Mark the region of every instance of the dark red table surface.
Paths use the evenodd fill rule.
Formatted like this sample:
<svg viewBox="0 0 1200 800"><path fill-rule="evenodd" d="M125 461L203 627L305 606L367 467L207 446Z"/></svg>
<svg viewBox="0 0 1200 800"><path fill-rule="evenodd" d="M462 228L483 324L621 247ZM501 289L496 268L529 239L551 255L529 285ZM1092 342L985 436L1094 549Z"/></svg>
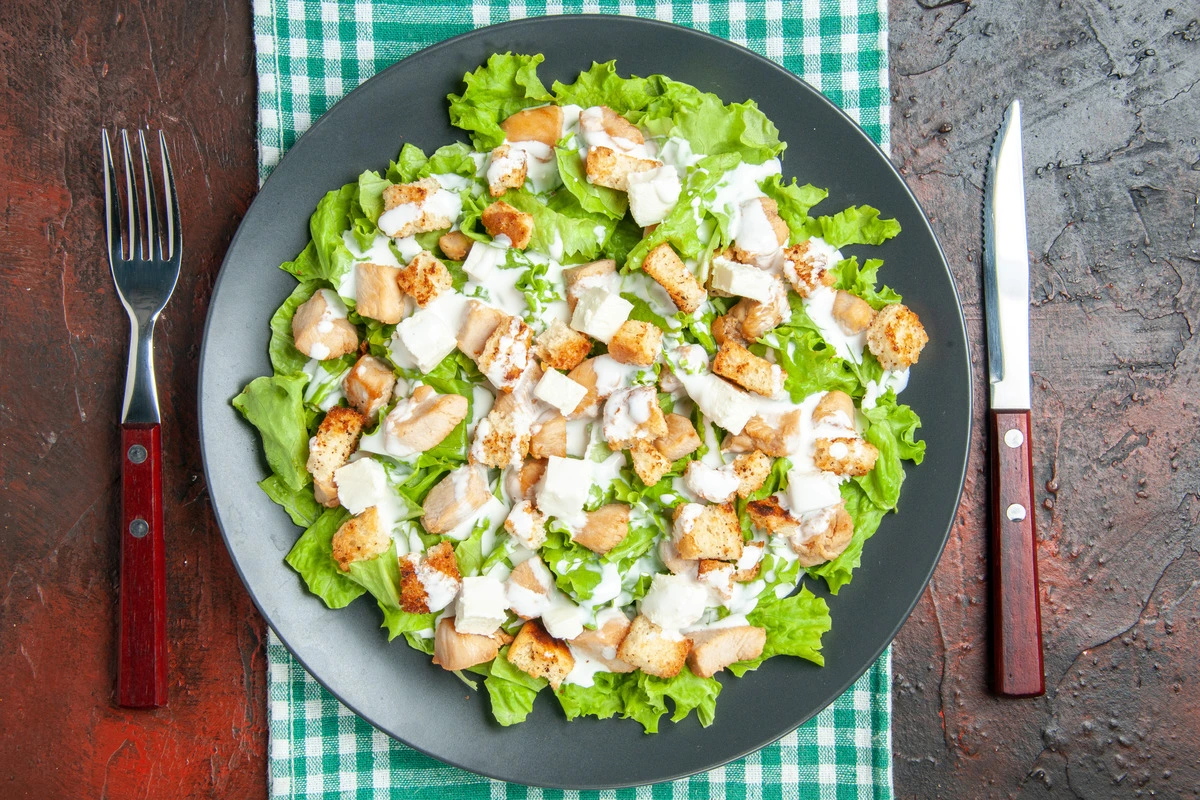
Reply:
<svg viewBox="0 0 1200 800"><path fill-rule="evenodd" d="M256 189L255 88L249 2L49 3L12 0L0 21L0 529L0 798L262 797L266 794L265 626L236 575L209 508L198 444L195 404L197 357L207 301L224 252ZM895 162L933 220L955 274L975 348L978 422L984 409L980 277L982 179L991 139L1005 104L1016 95L1025 103L1030 229L1035 454L1047 694L1035 700L1000 700L989 693L984 427L979 427L957 525L930 587L894 644L894 741L895 789L900 797L1053 796L1090 798L1200 795L1200 452L1198 440L1200 240L1196 225L1200 180L1200 11L1193 2L1037 0L1015 3L890 0L892 153ZM98 138L102 125L162 127L173 144L187 242L184 275L158 330L156 361L163 408L169 589L170 707L152 713L114 707L119 409L128 333L104 256Z"/></svg>

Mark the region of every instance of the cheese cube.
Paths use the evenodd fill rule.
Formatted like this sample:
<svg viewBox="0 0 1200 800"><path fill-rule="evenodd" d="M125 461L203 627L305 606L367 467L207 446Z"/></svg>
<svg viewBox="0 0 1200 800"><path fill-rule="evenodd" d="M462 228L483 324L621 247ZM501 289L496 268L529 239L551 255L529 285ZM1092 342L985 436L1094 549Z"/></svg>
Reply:
<svg viewBox="0 0 1200 800"><path fill-rule="evenodd" d="M463 265L463 270L476 281L483 282L497 267L506 262L508 249L477 241L471 246Z"/></svg>
<svg viewBox="0 0 1200 800"><path fill-rule="evenodd" d="M507 618L506 608L508 604L504 584L494 577L490 576L466 577L462 578L462 587L455 603L455 630L461 634L474 634L488 636L495 632Z"/></svg>
<svg viewBox="0 0 1200 800"><path fill-rule="evenodd" d="M355 515L362 513L366 508L379 505L385 500L387 492L386 474L381 464L373 458L365 457L337 469L334 474L334 481L338 490L338 498L342 506Z"/></svg>
<svg viewBox="0 0 1200 800"><path fill-rule="evenodd" d="M571 322L571 327L607 344L620 327L628 318L633 309L633 304L603 287L596 287L587 290L578 298Z"/></svg>
<svg viewBox="0 0 1200 800"><path fill-rule="evenodd" d="M572 413L587 394L587 388L558 371L554 369L548 369L534 388L535 397L558 409L564 415Z"/></svg>
<svg viewBox="0 0 1200 800"><path fill-rule="evenodd" d="M455 335L438 314L427 309L423 309L403 320L396 327L392 348L402 358L406 354L421 372L428 373L435 369L442 360L454 350L457 345L457 340Z"/></svg>
<svg viewBox="0 0 1200 800"><path fill-rule="evenodd" d="M681 192L681 183L675 166L665 165L647 172L632 173L628 177L628 195L630 210L636 223L643 227L662 222L675 206Z"/></svg>
<svg viewBox="0 0 1200 800"><path fill-rule="evenodd" d="M756 402L748 394L712 373L693 375L684 373L676 375L684 385L687 392L708 419L730 433L736 435L741 433L746 424L756 412Z"/></svg>
<svg viewBox="0 0 1200 800"><path fill-rule="evenodd" d="M755 266L743 264L718 255L712 261L711 287L715 290L752 299L761 302L767 302L771 299L773 279L771 274Z"/></svg>
<svg viewBox="0 0 1200 800"><path fill-rule="evenodd" d="M658 574L653 577L651 586L641 601L641 613L652 622L665 630L678 630L693 624L703 616L708 598L708 591L705 586L686 575Z"/></svg>
<svg viewBox="0 0 1200 800"><path fill-rule="evenodd" d="M537 507L543 514L561 519L568 524L581 526L587 522L581 510L588 497L590 488L593 482L592 469L592 462L585 460L552 456L548 460L547 467L542 482L537 491Z"/></svg>

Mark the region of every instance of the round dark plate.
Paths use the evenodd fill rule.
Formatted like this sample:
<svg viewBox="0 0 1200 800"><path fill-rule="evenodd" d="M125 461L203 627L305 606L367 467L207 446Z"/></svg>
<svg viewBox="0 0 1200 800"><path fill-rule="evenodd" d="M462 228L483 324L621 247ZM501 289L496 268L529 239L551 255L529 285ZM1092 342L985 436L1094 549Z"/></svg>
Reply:
<svg viewBox="0 0 1200 800"><path fill-rule="evenodd" d="M971 403L969 361L962 313L944 256L920 208L892 166L861 129L814 89L772 62L723 40L682 27L628 17L572 16L529 19L477 30L411 55L350 93L305 133L271 175L249 210L227 253L211 302L202 350L199 401L202 445L210 496L234 563L263 616L305 668L348 707L385 732L434 757L485 775L519 783L568 788L617 787L669 780L712 768L775 741L824 708L860 676L891 641L921 595L942 551L960 496L968 447ZM830 602L834 628L824 639L825 668L796 659L775 658L741 680L723 674L715 724L705 730L693 716L650 737L633 720L566 720L553 697L543 693L526 723L504 729L490 720L486 691L474 692L402 642L387 643L376 605L367 597L338 612L326 609L282 560L300 533L255 484L268 474L257 435L229 403L252 378L272 372L266 351L270 316L296 283L277 266L295 256L309 240L308 218L325 191L356 179L363 169L385 167L407 140L428 150L464 136L448 124L445 95L460 88L461 77L497 52L545 53L540 73L547 87L553 79L568 81L593 62L615 59L621 74L663 73L733 101L754 98L788 144L783 173L831 190L823 210L868 203L901 220L903 234L880 248L845 248L885 259L884 278L922 318L932 338L902 398L919 412L928 449L924 465L909 468L899 514L889 515L866 548L854 581ZM823 582L807 582L824 596Z"/></svg>

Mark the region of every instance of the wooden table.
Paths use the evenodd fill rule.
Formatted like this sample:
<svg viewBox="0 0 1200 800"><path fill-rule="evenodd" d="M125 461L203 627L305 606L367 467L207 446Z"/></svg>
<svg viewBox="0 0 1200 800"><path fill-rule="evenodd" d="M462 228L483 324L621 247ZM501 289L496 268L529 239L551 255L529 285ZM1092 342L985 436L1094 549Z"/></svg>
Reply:
<svg viewBox="0 0 1200 800"><path fill-rule="evenodd" d="M209 509L198 446L195 405L197 353L208 299L225 248L256 190L254 69L248 2L48 3L15 0L6 5L0 43L0 247L3 290L0 308L0 571L5 577L0 613L0 795L6 798L261 797L266 792L265 628L235 573ZM1200 185L1200 10L1192 3L1032 0L1011 4L934 0L891 0L893 157L932 218L956 274L982 379L980 286L981 184L987 153L1004 104L1017 94L1025 101L1032 271L1036 456L1047 696L1027 701L998 700L988 693L985 492L982 441L976 443L959 519L933 581L895 645L895 783L899 797L1191 795L1199 792L1200 518L1196 328L1200 321L1200 236L1195 226ZM186 269L158 332L157 362L165 425L171 703L168 710L131 713L112 706L115 620L117 429L128 330L103 255L98 135L100 125L163 127L171 140L184 198Z"/></svg>

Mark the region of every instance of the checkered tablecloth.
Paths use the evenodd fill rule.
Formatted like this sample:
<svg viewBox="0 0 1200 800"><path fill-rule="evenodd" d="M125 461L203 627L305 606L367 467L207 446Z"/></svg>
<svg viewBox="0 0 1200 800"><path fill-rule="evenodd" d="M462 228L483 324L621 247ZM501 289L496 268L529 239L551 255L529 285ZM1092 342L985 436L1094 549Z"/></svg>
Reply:
<svg viewBox="0 0 1200 800"><path fill-rule="evenodd" d="M763 53L805 79L846 110L886 149L889 143L886 0L619 0L475 0L471 2L448 0L252 0L259 87L259 167L263 181L298 136L336 101L375 73L423 47L480 26L528 16L568 13L616 13L651 17L701 29ZM798 730L749 757L701 775L652 787L600 792L544 790L490 780L440 763L392 740L346 709L302 669L272 632L268 646L271 797L448 799L503 798L730 798L892 798L890 649L849 691Z"/></svg>

